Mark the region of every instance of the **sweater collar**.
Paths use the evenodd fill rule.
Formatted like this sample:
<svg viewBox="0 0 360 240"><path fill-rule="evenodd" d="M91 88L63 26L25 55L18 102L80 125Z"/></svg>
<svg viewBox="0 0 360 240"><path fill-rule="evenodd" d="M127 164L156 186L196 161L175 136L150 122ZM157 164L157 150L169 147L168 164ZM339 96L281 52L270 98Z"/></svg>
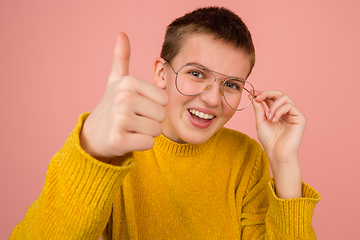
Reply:
<svg viewBox="0 0 360 240"><path fill-rule="evenodd" d="M219 132L223 129L221 128L218 132L213 135L209 140L202 144L197 145L185 143L183 144L177 143L167 138L162 134L159 136L155 138L155 142L154 147L168 154L174 155L185 156L195 155L200 153L204 151L209 148L209 146L213 143L215 138L219 135Z"/></svg>

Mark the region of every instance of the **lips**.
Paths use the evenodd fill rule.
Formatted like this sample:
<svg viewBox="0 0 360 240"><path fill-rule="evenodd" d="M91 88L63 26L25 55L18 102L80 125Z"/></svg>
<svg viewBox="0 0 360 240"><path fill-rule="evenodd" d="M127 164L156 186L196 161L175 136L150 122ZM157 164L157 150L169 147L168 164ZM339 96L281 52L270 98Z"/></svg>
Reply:
<svg viewBox="0 0 360 240"><path fill-rule="evenodd" d="M199 111L194 109L189 109L189 112L194 115L202 119L208 119L212 120L210 119L214 118L214 115L209 114L202 112Z"/></svg>
<svg viewBox="0 0 360 240"><path fill-rule="evenodd" d="M216 117L212 114L204 112L200 110L192 109L188 109L189 121L190 119L191 124L197 128L201 128L201 129L209 127L212 123Z"/></svg>

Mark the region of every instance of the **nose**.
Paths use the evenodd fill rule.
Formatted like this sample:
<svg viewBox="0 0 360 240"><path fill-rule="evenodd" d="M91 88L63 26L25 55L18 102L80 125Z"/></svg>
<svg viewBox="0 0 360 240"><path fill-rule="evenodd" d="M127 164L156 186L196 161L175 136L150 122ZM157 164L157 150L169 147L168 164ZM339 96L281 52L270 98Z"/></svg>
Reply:
<svg viewBox="0 0 360 240"><path fill-rule="evenodd" d="M200 99L204 102L210 107L215 107L219 105L221 105L222 101L223 94L221 89L222 87L222 82L223 80L219 78L217 78L213 84L214 85L208 86L206 87L206 91L202 93L199 95Z"/></svg>

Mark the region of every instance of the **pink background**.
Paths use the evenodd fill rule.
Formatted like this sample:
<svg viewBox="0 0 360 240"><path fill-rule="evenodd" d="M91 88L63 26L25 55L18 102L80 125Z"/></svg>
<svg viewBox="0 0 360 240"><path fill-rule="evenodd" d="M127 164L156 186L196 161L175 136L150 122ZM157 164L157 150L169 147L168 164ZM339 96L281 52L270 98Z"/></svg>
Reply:
<svg viewBox="0 0 360 240"><path fill-rule="evenodd" d="M315 210L313 224L319 239L360 239L358 228L360 195L359 188L359 121L360 18L358 1L285 1L236 1L232 0L212 1L177 0L127 1L74 1L64 0L58 3L42 0L16 0L0 2L0 131L1 135L0 142L0 239L7 239L15 226L23 217L27 209L40 193L50 159L59 150L74 126L79 115L83 112L92 110L102 95L110 69L115 38L117 31L124 31L129 35L132 47L130 74L152 81L152 63L159 53L166 25L176 17L197 7L218 4L228 7L241 16L252 32L257 53L257 63L249 79L259 90L274 89L288 93L308 118L308 125L300 153L304 180L320 192L323 198ZM252 108L245 111L237 113L227 126L242 131L256 138Z"/></svg>

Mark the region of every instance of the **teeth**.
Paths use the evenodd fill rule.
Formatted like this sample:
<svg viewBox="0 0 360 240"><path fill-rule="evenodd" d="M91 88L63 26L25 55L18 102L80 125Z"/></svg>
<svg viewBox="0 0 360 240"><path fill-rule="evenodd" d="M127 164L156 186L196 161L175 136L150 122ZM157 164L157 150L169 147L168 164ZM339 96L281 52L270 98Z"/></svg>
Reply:
<svg viewBox="0 0 360 240"><path fill-rule="evenodd" d="M194 109L190 109L189 111L193 114L199 117L200 118L207 119L211 119L215 116L214 115L208 114L206 114L202 112L200 112Z"/></svg>

